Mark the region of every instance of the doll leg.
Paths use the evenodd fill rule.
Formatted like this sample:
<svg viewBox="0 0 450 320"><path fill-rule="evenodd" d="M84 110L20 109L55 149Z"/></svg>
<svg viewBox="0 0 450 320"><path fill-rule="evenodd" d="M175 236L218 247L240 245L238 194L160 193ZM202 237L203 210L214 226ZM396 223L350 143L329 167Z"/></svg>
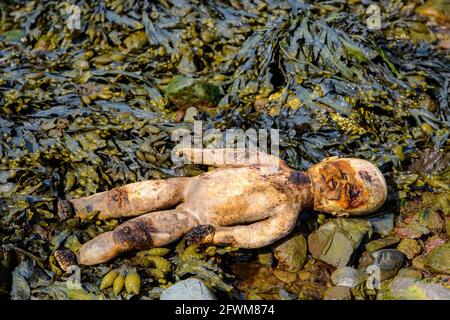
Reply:
<svg viewBox="0 0 450 320"><path fill-rule="evenodd" d="M114 231L106 232L89 241L82 246L78 253L78 262L85 265L93 265L106 262L122 253L132 250L141 250L163 246L172 242L181 237L187 232L199 224L197 220L189 213L180 209L172 209L174 210L158 211L145 214L127 221L117 227Z"/></svg>
<svg viewBox="0 0 450 320"><path fill-rule="evenodd" d="M81 218L85 218L90 212L99 211L99 218L104 219L135 216L152 211L164 209L176 205L184 200L184 195L185 187L189 178L174 178L165 180L151 180L133 183L112 189L108 191L77 199L59 201L58 206L58 215L61 217L68 217L73 213Z"/></svg>

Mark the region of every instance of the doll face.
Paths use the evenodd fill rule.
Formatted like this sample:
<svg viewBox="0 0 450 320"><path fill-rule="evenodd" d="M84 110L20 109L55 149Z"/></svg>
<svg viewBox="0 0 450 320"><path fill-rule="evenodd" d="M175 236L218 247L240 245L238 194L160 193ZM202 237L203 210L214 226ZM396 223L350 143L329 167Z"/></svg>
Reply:
<svg viewBox="0 0 450 320"><path fill-rule="evenodd" d="M385 180L378 168L368 161L350 158L328 158L312 167L308 170L312 183L314 198L314 210L336 214L363 214L372 212L378 209L385 202L387 195L387 188Z"/></svg>

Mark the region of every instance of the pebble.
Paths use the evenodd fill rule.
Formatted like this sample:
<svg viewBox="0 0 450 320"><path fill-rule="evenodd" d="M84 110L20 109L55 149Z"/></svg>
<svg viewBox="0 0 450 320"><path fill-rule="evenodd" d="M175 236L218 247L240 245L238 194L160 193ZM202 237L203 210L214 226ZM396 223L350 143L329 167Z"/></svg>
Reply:
<svg viewBox="0 0 450 320"><path fill-rule="evenodd" d="M336 267L340 267L345 266L352 262L355 250L357 250L363 243L372 236L372 227L369 221L362 219L336 218L330 221L321 226L317 231L309 235L308 240L308 246L310 251L314 258L321 260Z"/></svg>
<svg viewBox="0 0 450 320"><path fill-rule="evenodd" d="M435 248L429 252L426 256L424 261L424 265L427 269L433 273L450 275L450 242L449 242Z"/></svg>
<svg viewBox="0 0 450 320"><path fill-rule="evenodd" d="M396 276L385 289L380 291L377 296L377 299L381 299L416 300L450 300L450 289L449 289L442 285L437 283L432 283L412 277Z"/></svg>
<svg viewBox="0 0 450 320"><path fill-rule="evenodd" d="M359 284L364 281L364 279L360 271L359 271L352 267L341 267L339 268L338 268L332 273L331 278L333 285L338 286L348 287L352 288L357 286Z"/></svg>
<svg viewBox="0 0 450 320"><path fill-rule="evenodd" d="M417 240L407 238L403 238L397 247L398 250L405 254L407 258L411 260L421 252L421 247Z"/></svg>
<svg viewBox="0 0 450 320"><path fill-rule="evenodd" d="M373 232L381 235L382 236L386 236L390 234L394 228L394 215L393 213L390 213L379 216L373 217L368 219L370 223L371 223L373 228Z"/></svg>
<svg viewBox="0 0 450 320"><path fill-rule="evenodd" d="M404 254L396 249L382 249L371 253L367 252L361 257L358 269L364 271L371 265L375 265L380 268L381 276L381 281L392 278L396 275L402 266L404 262Z"/></svg>
<svg viewBox="0 0 450 320"><path fill-rule="evenodd" d="M178 109L185 110L191 106L195 106L201 109L205 108L212 108L216 106L220 99L220 89L216 84L185 76L179 75L172 78L165 88L164 91L169 99Z"/></svg>
<svg viewBox="0 0 450 320"><path fill-rule="evenodd" d="M337 286L335 287L331 287L326 290L323 297L323 300L351 300L351 294L350 287L341 286Z"/></svg>
<svg viewBox="0 0 450 320"><path fill-rule="evenodd" d="M217 300L217 299L210 289L201 281L197 279L193 278L188 278L188 279L180 281L171 286L164 291L160 296L160 300Z"/></svg>
<svg viewBox="0 0 450 320"><path fill-rule="evenodd" d="M430 237L425 241L425 252L428 253L435 248L445 243L446 242L444 239L437 235L434 235Z"/></svg>
<svg viewBox="0 0 450 320"><path fill-rule="evenodd" d="M274 249L274 255L278 262L278 267L287 271L296 272L300 270L304 265L306 261L307 253L307 242L305 238L301 235L297 235L285 241L279 245Z"/></svg>
<svg viewBox="0 0 450 320"><path fill-rule="evenodd" d="M398 243L400 241L398 238L394 237L387 237L385 238L378 239L370 242L366 245L366 249L371 252L376 251L383 248L391 246Z"/></svg>
<svg viewBox="0 0 450 320"><path fill-rule="evenodd" d="M274 275L280 280L286 283L291 283L297 280L297 274L292 272L275 269L274 271Z"/></svg>

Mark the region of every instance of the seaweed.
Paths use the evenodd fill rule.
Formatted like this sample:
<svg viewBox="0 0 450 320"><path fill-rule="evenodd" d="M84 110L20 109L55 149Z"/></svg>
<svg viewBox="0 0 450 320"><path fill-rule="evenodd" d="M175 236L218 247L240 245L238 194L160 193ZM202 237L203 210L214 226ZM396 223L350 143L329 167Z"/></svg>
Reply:
<svg viewBox="0 0 450 320"><path fill-rule="evenodd" d="M439 49L440 31L426 23L418 10L419 1L325 1L212 1L176 0L142 1L130 0L36 1L32 2L17 0L0 3L0 284L0 294L15 299L114 299L112 293L98 290L101 279L108 271L128 267L138 268L143 288L137 296L123 294L122 298L158 297L163 288L184 277L194 275L233 298L241 298L229 267L240 250L213 248L186 248L189 258L169 248L124 257L101 267L82 267L83 288L66 291L64 284L68 275L58 268L51 256L56 250L66 248L76 251L80 244L118 225L120 221L98 221L94 214L84 221L73 219L61 223L56 213L56 200L84 196L136 181L198 174L208 168L191 166L179 167L170 160L170 152L174 145L170 137L174 130L192 126L178 117L179 108L166 90L172 79L178 75L220 87L220 93L214 89L213 104L216 114L200 112L197 118L203 120L205 128L233 129L278 129L280 133L280 156L293 168L304 169L328 156L348 156L369 159L381 168L388 181L391 193L383 212L392 210L401 221L403 208L432 194L440 205L432 208L448 216L449 156L449 92L450 65L447 51ZM253 298L292 298L292 291L301 298L320 298L324 283L313 281L286 289L279 287L239 291ZM373 31L366 27L366 6L374 3L381 7L382 29ZM80 7L80 30L72 29L67 23L71 4Z"/></svg>

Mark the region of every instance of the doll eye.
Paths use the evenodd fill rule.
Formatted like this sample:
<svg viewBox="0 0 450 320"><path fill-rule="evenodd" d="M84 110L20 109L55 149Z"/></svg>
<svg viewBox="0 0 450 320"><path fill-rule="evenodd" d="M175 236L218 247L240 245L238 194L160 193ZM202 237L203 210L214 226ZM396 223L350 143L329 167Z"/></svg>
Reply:
<svg viewBox="0 0 450 320"><path fill-rule="evenodd" d="M349 180L349 178L347 174L343 172L342 174L342 178L347 181Z"/></svg>
<svg viewBox="0 0 450 320"><path fill-rule="evenodd" d="M359 196L360 192L357 188L352 185L351 187L350 185L349 191L349 195L350 199L354 200Z"/></svg>

